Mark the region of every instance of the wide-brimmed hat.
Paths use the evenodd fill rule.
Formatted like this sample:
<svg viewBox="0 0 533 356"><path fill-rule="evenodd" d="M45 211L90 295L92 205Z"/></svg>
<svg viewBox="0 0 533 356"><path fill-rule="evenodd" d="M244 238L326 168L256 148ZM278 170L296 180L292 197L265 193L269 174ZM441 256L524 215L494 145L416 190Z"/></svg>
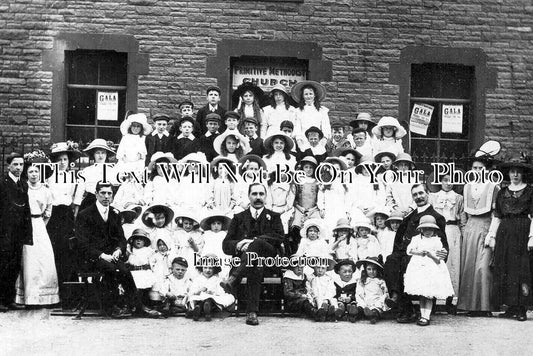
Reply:
<svg viewBox="0 0 533 356"><path fill-rule="evenodd" d="M372 128L377 125L376 124L376 123L372 118L370 114L371 113L362 112L357 115L356 119L350 121L350 126L352 126L354 128L358 127L357 123L360 122L367 122L370 128Z"/></svg>
<svg viewBox="0 0 533 356"><path fill-rule="evenodd" d="M94 155L94 150L98 149L102 149L106 151L107 151L107 155L108 157L113 156L116 154L112 146L113 143L111 141L107 141L103 139L94 139L83 151L92 156Z"/></svg>
<svg viewBox="0 0 533 356"><path fill-rule="evenodd" d="M423 228L430 228L439 229L438 225L436 224L436 220L434 216L430 215L425 215L420 218L418 228L417 226L417 230L419 230Z"/></svg>
<svg viewBox="0 0 533 356"><path fill-rule="evenodd" d="M391 222L396 221L401 223L402 222L404 217L404 213L402 211L398 210L395 210L391 212L389 218L385 221L385 225L389 228L392 226L390 226Z"/></svg>
<svg viewBox="0 0 533 356"><path fill-rule="evenodd" d="M263 143L264 147L268 149L270 147L272 147L273 141L273 140L277 138L281 138L285 142L285 146L289 146L288 147L289 152L294 147L294 143L293 139L282 131L280 131L272 134L265 138Z"/></svg>
<svg viewBox="0 0 533 356"><path fill-rule="evenodd" d="M354 156L356 161L355 164L356 165L359 163L362 156L362 154L356 150L350 147L346 147L344 148L340 148L336 149L332 152L332 156L337 157L345 157L349 154L355 155Z"/></svg>
<svg viewBox="0 0 533 356"><path fill-rule="evenodd" d="M297 164L298 166L303 167L304 165L304 163L310 163L314 165L316 169L317 165L318 167L318 162L315 157L311 156L306 156L300 160Z"/></svg>
<svg viewBox="0 0 533 356"><path fill-rule="evenodd" d="M380 214L386 216L386 219L388 219L390 215L390 208L386 206L377 206L371 211L367 214L366 215L369 219L373 219L374 218L376 214Z"/></svg>
<svg viewBox="0 0 533 356"><path fill-rule="evenodd" d="M523 155L516 155L518 156L514 156L502 163L497 166L498 168L499 169L503 171L507 174L511 168L519 168L523 169L525 174L531 174L533 170L533 166L529 163L528 158Z"/></svg>
<svg viewBox="0 0 533 356"><path fill-rule="evenodd" d="M440 184L436 184L435 181L435 176L433 170L428 176L426 179L426 186L429 192L434 193L435 193L441 190L442 185ZM462 193L463 185L461 184L454 184L452 189L457 193ZM463 177L466 172L462 169L458 168L453 168L457 171L458 171L462 172Z"/></svg>
<svg viewBox="0 0 533 356"><path fill-rule="evenodd" d="M232 95L232 99L234 103L239 102L240 97L246 92L248 91L252 92L255 98L255 100L259 105L259 103L264 95L264 91L259 87L251 82L245 82L237 87L233 93Z"/></svg>
<svg viewBox="0 0 533 356"><path fill-rule="evenodd" d="M285 103L286 103L292 106L296 106L297 103L294 101L290 94L290 93L287 88L283 85L278 83L270 90L269 95L272 99L275 92L276 91L278 91L282 93L285 98Z"/></svg>
<svg viewBox="0 0 533 356"><path fill-rule="evenodd" d="M334 269L335 273L339 274L340 268L347 265L350 266L352 266L352 270L355 271L356 269L356 265L354 261L350 259L342 259L335 264Z"/></svg>
<svg viewBox="0 0 533 356"><path fill-rule="evenodd" d="M24 163L23 174L26 175L28 170L33 164L46 163L52 163L44 151L38 149L23 155ZM51 166L45 166L45 171L44 178L47 179L51 177L54 171ZM41 170L39 167L39 174Z"/></svg>
<svg viewBox="0 0 533 356"><path fill-rule="evenodd" d="M148 123L146 115L141 113L137 113L139 114L133 114L128 116L120 125L120 130L123 136L124 135L128 134L128 131L132 123L137 123L143 126L143 135L148 135L152 130L152 126Z"/></svg>
<svg viewBox="0 0 533 356"><path fill-rule="evenodd" d="M218 173L217 171L219 162L220 163L226 163L226 164L230 170L231 169L233 173L235 170L235 162L227 157L221 156L217 156L211 161L210 166L212 174L214 173Z"/></svg>
<svg viewBox="0 0 533 356"><path fill-rule="evenodd" d="M239 142L239 144L243 149L243 153L246 154L251 151L250 145L249 143L249 139L241 134L238 130L225 130L223 133L216 137L213 143L213 147L218 154L222 154L221 148L224 141L228 136L232 136L236 137Z"/></svg>
<svg viewBox="0 0 533 356"><path fill-rule="evenodd" d="M407 163L410 167L411 170L415 169L416 167L415 163L412 160L412 158L410 154L401 152L396 156L396 160L392 164L396 166L399 163Z"/></svg>
<svg viewBox="0 0 533 356"><path fill-rule="evenodd" d="M63 154L67 154L70 163L78 159L82 154L77 148L77 144L71 141L61 142L55 143L51 146L50 151L50 158L52 162L55 162L59 156Z"/></svg>
<svg viewBox="0 0 533 356"><path fill-rule="evenodd" d="M358 260L355 264L356 266L356 268L359 268L361 266L369 263L374 265L381 269L383 272L383 260L381 255L380 255L376 257L367 257L363 259Z"/></svg>
<svg viewBox="0 0 533 356"><path fill-rule="evenodd" d="M176 163L179 162L175 159L173 154L169 152L164 153L160 151L158 151L153 154L150 159L150 162L147 169L150 172L154 169L155 165L160 162Z"/></svg>
<svg viewBox="0 0 533 356"><path fill-rule="evenodd" d="M195 229L196 228L200 226L200 224L198 219L192 212L186 211L188 212L182 211L178 213L176 213L174 220L175 222L178 227L182 228L183 226L183 219L188 219L192 221L193 221L193 225Z"/></svg>
<svg viewBox="0 0 533 356"><path fill-rule="evenodd" d="M393 163L396 159L396 155L393 153L389 151L382 151L378 153L377 153L374 158L375 162L380 163L382 158L387 156L392 159L391 160Z"/></svg>
<svg viewBox="0 0 533 356"><path fill-rule="evenodd" d="M181 159L179 162L180 163L195 162L201 164L208 164L208 162L205 153L201 152L192 152L194 153L190 153Z"/></svg>
<svg viewBox="0 0 533 356"><path fill-rule="evenodd" d="M321 84L315 81L306 80L296 83L291 89L291 96L295 102L299 103L302 91L304 86L309 86L313 87L316 96L319 102L323 101L326 95L326 91L325 87Z"/></svg>
<svg viewBox="0 0 533 356"><path fill-rule="evenodd" d="M314 133L312 132L318 133L320 141L324 136L323 132L319 128L315 126L311 126L304 132L305 137L307 137L309 133Z"/></svg>
<svg viewBox="0 0 533 356"><path fill-rule="evenodd" d="M355 173L360 174L362 173L363 168L365 168L368 166L374 166L374 168L377 164L374 160L374 158L370 156L366 155L361 157L360 162L355 168Z"/></svg>
<svg viewBox="0 0 533 356"><path fill-rule="evenodd" d="M376 137L381 138L381 128L387 126L391 126L396 128L395 136L395 139L399 139L406 135L406 130L402 127L397 119L393 117L387 116L385 116L380 119L378 123L372 130L372 132Z"/></svg>
<svg viewBox="0 0 533 356"><path fill-rule="evenodd" d="M371 223L371 221L367 218L368 219L363 219L355 222L354 224L354 228L356 229L360 227L368 228L369 230L373 230L374 228L374 227Z"/></svg>
<svg viewBox="0 0 533 356"><path fill-rule="evenodd" d="M204 218L200 223L200 228L205 231L212 229L211 228L211 224L216 221L220 221L222 224L222 230L227 230L231 221L231 219L220 212L215 212L210 215Z"/></svg>
<svg viewBox="0 0 533 356"><path fill-rule="evenodd" d="M239 173L241 174L246 170L249 164L249 163L254 162L258 164L261 169L267 170L267 168L266 164L263 159L259 156L254 154L248 154L241 157L238 161L239 164L240 162Z"/></svg>
<svg viewBox="0 0 533 356"><path fill-rule="evenodd" d="M165 222L164 227L171 223L174 216L174 212L170 207L159 204L149 206L146 210L142 215L141 219L144 225L151 228L155 227L152 219L154 218L155 214L163 213L165 217Z"/></svg>
<svg viewBox="0 0 533 356"><path fill-rule="evenodd" d="M123 216L126 221L133 221L137 219L140 215L142 211L142 207L139 205L132 203L127 203L124 207L119 213L120 216Z"/></svg>
<svg viewBox="0 0 533 356"><path fill-rule="evenodd" d="M328 163L332 164L336 163L340 165L342 171L346 170L348 168L346 163L341 159L338 157L327 157L324 161L324 163Z"/></svg>
<svg viewBox="0 0 533 356"><path fill-rule="evenodd" d="M325 239L325 230L322 224L322 220L317 218L314 218L306 220L303 226L300 231L300 236L303 238L307 238L307 230L311 227L315 227L319 230L318 237L320 239Z"/></svg>
<svg viewBox="0 0 533 356"><path fill-rule="evenodd" d="M306 256L307 258L307 262L309 265L313 265L314 268L315 266L315 262L326 262L327 264L327 271L331 271L335 269L336 264L335 260L329 255L323 254L325 255L311 256Z"/></svg>
<svg viewBox="0 0 533 356"><path fill-rule="evenodd" d="M151 241L148 234L145 230L141 228L138 228L133 231L131 236L129 237L127 242L131 245L132 245L134 239L139 238L140 238L144 241L145 245L145 247L149 247L151 245Z"/></svg>
<svg viewBox="0 0 533 356"><path fill-rule="evenodd" d="M220 258L216 255L212 253L208 253L200 257L200 259L196 261L196 267L199 271L203 271L203 267L213 267L214 271L214 275L220 273L222 269L221 267L221 263Z"/></svg>
<svg viewBox="0 0 533 356"><path fill-rule="evenodd" d="M350 224L347 218L340 218L337 222L335 228L334 226L333 231L344 229L348 229L353 231L353 227Z"/></svg>

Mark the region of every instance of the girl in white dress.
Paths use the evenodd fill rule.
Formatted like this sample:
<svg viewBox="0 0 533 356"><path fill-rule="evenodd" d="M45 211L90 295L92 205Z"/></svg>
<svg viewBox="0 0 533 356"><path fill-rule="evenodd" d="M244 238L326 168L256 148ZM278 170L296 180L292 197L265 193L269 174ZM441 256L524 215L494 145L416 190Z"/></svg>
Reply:
<svg viewBox="0 0 533 356"><path fill-rule="evenodd" d="M289 170L293 170L296 164L296 160L294 156L290 154L294 144L293 140L287 135L281 131L278 131L270 136L269 136L264 139L264 146L268 154L262 157L266 164L268 172L274 172L279 164L281 170L285 170L285 165L287 165Z"/></svg>
<svg viewBox="0 0 533 356"><path fill-rule="evenodd" d="M285 121L288 121L294 124L296 115L296 110L290 103L290 97L287 92L287 90L282 84L276 84L271 91L269 95L271 100L271 105L264 108L263 123L261 126L260 136L264 138L269 136L279 131L281 123Z"/></svg>
<svg viewBox="0 0 533 356"><path fill-rule="evenodd" d="M261 127L263 119L263 111L260 106L260 99L264 94L263 90L256 85L250 82L247 82L242 84L234 91L233 96L238 98L238 106L233 110L238 113L240 118L239 120L238 129L241 134L244 134L244 119L253 117Z"/></svg>
<svg viewBox="0 0 533 356"><path fill-rule="evenodd" d="M230 170L234 175L235 173L234 162L226 158L220 156L211 161L211 176L215 179L210 183L209 196L207 207L210 211L215 210L220 210L225 216L233 217L233 209L236 205L234 197L235 181L232 174L227 172Z"/></svg>
<svg viewBox="0 0 533 356"><path fill-rule="evenodd" d="M413 237L406 250L407 254L412 256L406 270L404 278L404 290L407 294L420 296L420 303L421 317L416 324L421 326L425 326L429 325L430 316L433 305L433 298L445 299L454 294L453 288L449 273L445 262L440 260L435 253L443 248L442 243L436 232L439 228L434 217L430 215L425 215L420 218L420 222L417 228L422 234Z"/></svg>
<svg viewBox="0 0 533 356"><path fill-rule="evenodd" d="M46 229L46 225L50 218L52 210L52 195L49 189L40 183L40 169L30 164L38 162L49 162L43 151L35 151L25 156L26 175L28 179L28 193L33 233L33 245L24 245L22 252L22 268L17 281L16 296L15 303L26 305L51 305L59 302L59 290L53 249Z"/></svg>
<svg viewBox="0 0 533 356"><path fill-rule="evenodd" d="M324 133L324 146L327 139L331 138L331 129L330 120L328 115L329 109L321 105L321 103L325 97L326 93L324 86L317 82L313 81L303 81L294 85L291 90L291 95L294 100L299 103L299 107L296 111L295 134L298 136L302 136L309 128L314 126L319 128Z"/></svg>
<svg viewBox="0 0 533 356"><path fill-rule="evenodd" d="M323 184L320 184L317 199L317 203L326 231L332 231L337 223L338 219L344 218L349 219L349 207L352 205L347 202L349 198L347 185L342 182L340 174L347 169L346 164L340 158L334 157L329 157L323 162L329 164L335 168L331 170L327 165L320 170Z"/></svg>
<svg viewBox="0 0 533 356"><path fill-rule="evenodd" d="M176 164L177 162L172 153L155 152L152 156L151 160L148 166L149 179L144 188L143 197L142 201L147 205L152 205L159 204L169 206L176 206L178 203L177 191L179 187L175 176L171 164Z"/></svg>
<svg viewBox="0 0 533 356"><path fill-rule="evenodd" d="M374 152L385 152L383 151L391 152L397 156L404 151L402 144L402 137L406 136L406 131L400 124L396 118L386 116L381 118L377 125L372 130L375 137L373 148Z"/></svg>
<svg viewBox="0 0 533 356"><path fill-rule="evenodd" d="M226 236L231 219L228 217L221 214L214 213L214 214L207 217L201 221L200 226L203 231L204 246L202 252L205 255L211 254L217 256L221 262L221 271L218 275L222 278L226 278L229 274L231 266L230 261L231 256L227 255L223 252L222 245L223 241Z"/></svg>
<svg viewBox="0 0 533 356"><path fill-rule="evenodd" d="M143 170L145 165L145 159L147 154L145 142L146 135L150 134L153 128L148 124L146 116L143 114L133 114L128 116L120 125L120 130L123 136L117 150L117 164L115 168L117 172L139 172Z"/></svg>

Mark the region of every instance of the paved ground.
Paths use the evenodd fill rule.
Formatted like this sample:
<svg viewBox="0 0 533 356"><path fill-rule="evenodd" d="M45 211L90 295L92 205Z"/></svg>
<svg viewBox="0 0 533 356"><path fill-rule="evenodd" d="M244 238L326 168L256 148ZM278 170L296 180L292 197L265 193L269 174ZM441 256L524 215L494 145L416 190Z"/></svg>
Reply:
<svg viewBox="0 0 533 356"><path fill-rule="evenodd" d="M529 312L529 321L523 322L493 318L470 318L463 316L436 315L430 326L423 328L413 324L403 326L389 319L372 326L365 321L354 324L345 322L333 323L317 323L308 320L292 318L261 317L259 326L251 327L244 324L244 318L229 317L225 319L216 319L210 323L193 321L182 318L155 320L144 319L112 320L88 317L80 321L73 320L69 317L50 316L49 310L34 310L0 314L0 355L157 355L200 354L289 355L298 354L381 355L385 354L406 355L412 354L431 355L530 355L533 351L533 314Z"/></svg>

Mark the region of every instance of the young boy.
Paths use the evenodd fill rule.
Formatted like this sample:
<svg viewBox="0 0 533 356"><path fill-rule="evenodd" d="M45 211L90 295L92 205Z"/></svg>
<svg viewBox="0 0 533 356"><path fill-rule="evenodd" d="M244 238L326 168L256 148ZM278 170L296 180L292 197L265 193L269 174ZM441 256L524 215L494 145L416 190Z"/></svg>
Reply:
<svg viewBox="0 0 533 356"><path fill-rule="evenodd" d="M333 133L331 138L327 140L326 145L326 149L328 156L331 156L332 152L337 149L342 148L350 148L351 146L350 142L344 136L345 132L344 129L344 125L340 121L332 122L331 128Z"/></svg>
<svg viewBox="0 0 533 356"><path fill-rule="evenodd" d="M307 143L303 143L300 149L307 148L301 153L300 157L313 156L317 161L319 165L328 155L325 147L321 142L324 137L323 132L318 128L313 126L306 130L305 135L307 139Z"/></svg>
<svg viewBox="0 0 533 356"><path fill-rule="evenodd" d="M224 114L224 118L225 130L238 130L238 126L240 118L239 114L237 112L233 111L228 111Z"/></svg>
<svg viewBox="0 0 533 356"><path fill-rule="evenodd" d="M209 113L205 118L206 125L207 131L198 138L198 150L204 153L208 162L210 162L218 155L216 151L213 146L213 143L216 137L220 135L219 129L221 122L221 118L219 114L215 113Z"/></svg>
<svg viewBox="0 0 533 356"><path fill-rule="evenodd" d="M291 121L287 120L284 120L280 125L280 130L292 138L295 142L296 143L291 150L290 154L297 158L297 143L296 139L293 134L294 129L294 125Z"/></svg>
<svg viewBox="0 0 533 356"><path fill-rule="evenodd" d="M316 257L315 260L314 272L307 283L306 287L309 293L309 300L318 311L316 312L315 321L325 322L328 319L334 322L337 308L337 300L335 297L336 291L333 279L325 272L333 269L335 262L330 258L326 256Z"/></svg>
<svg viewBox="0 0 533 356"><path fill-rule="evenodd" d="M151 156L156 152L164 152L162 153L170 152L171 148L170 143L171 141L169 133L167 130L170 118L167 114L158 113L153 116L152 120L154 121L155 130L153 131L151 135L146 136L145 141L146 148L147 152L145 163L147 166L150 162Z"/></svg>
<svg viewBox="0 0 533 356"><path fill-rule="evenodd" d="M316 315L317 310L309 300L308 290L306 289L307 279L303 272L304 268L304 263L305 258L293 254L290 258L290 268L283 275L284 294L287 305L287 309L289 312L293 312L312 317Z"/></svg>
<svg viewBox="0 0 533 356"><path fill-rule="evenodd" d="M186 304L187 302L187 297L191 284L190 278L186 277L188 266L188 262L182 257L177 257L172 260L171 274L167 276L161 288L160 293L164 298L164 303L163 312L168 315L175 315L179 313L186 312L187 308Z"/></svg>
<svg viewBox="0 0 533 356"><path fill-rule="evenodd" d="M201 133L204 134L207 132L206 122L206 118L208 114L212 113L216 113L222 118L226 112L226 109L219 105L220 100L221 92L220 88L216 86L209 86L206 91L207 100L207 104L203 107L199 109L197 113L196 120L199 125L201 129ZM222 132L226 129L224 122L220 126L219 131Z"/></svg>
<svg viewBox="0 0 533 356"><path fill-rule="evenodd" d="M266 149L264 147L263 142L263 138L258 137L257 133L258 127L258 123L256 119L252 117L244 118L244 133L249 140L250 146L253 149L248 153L257 155L262 158L266 153Z"/></svg>
<svg viewBox="0 0 533 356"><path fill-rule="evenodd" d="M174 142L172 152L174 155L175 159L180 160L187 155L198 151L198 141L195 137L193 133L195 122L193 118L189 116L186 116L181 118L179 122L179 129L181 133Z"/></svg>
<svg viewBox="0 0 533 356"><path fill-rule="evenodd" d="M347 311L349 322L355 322L358 314L355 294L356 290L357 281L354 275L355 268L355 264L351 259L346 259L338 262L335 266L334 270L336 274L333 278L336 290L335 298L337 298L338 304L337 316L338 321Z"/></svg>

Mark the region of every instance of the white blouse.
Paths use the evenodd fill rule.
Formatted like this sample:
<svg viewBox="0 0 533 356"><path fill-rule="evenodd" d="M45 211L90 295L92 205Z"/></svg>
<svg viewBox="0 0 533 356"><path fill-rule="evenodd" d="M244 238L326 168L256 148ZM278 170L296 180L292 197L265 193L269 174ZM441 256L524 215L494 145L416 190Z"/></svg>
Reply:
<svg viewBox="0 0 533 356"><path fill-rule="evenodd" d="M280 131L280 126L282 122L286 120L292 122L294 125L296 118L296 109L290 105L288 110L283 103L282 105L277 105L276 109L275 107L269 106L263 108L264 112L260 135L263 138L265 138Z"/></svg>
<svg viewBox="0 0 533 356"><path fill-rule="evenodd" d="M323 133L325 138L328 139L331 137L331 128L330 121L328 113L329 109L323 106L320 107L320 110L317 110L314 105L305 105L303 110L297 109L296 111L295 134L304 135L306 130L313 126L318 127Z"/></svg>

